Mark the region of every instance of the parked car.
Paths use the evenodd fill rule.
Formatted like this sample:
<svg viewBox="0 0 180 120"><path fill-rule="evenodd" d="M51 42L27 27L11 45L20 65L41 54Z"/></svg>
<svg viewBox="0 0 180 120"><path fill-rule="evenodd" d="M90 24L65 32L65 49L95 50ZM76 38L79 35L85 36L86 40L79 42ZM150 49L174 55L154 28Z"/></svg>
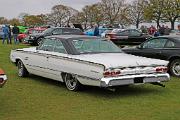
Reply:
<svg viewBox="0 0 180 120"><path fill-rule="evenodd" d="M106 36L113 42L118 45L137 45L142 43L152 36L143 33L138 30L134 29L123 29L125 30L121 29L123 30L117 30L113 32L107 34Z"/></svg>
<svg viewBox="0 0 180 120"><path fill-rule="evenodd" d="M20 33L18 36L19 41L25 43L27 42L23 40L27 37L28 37L29 34L32 34L41 33L47 29L46 27L34 27L36 28L31 28L27 29L27 32L25 33Z"/></svg>
<svg viewBox="0 0 180 120"><path fill-rule="evenodd" d="M17 26L19 29L20 33L26 33L28 28L29 27L23 26Z"/></svg>
<svg viewBox="0 0 180 120"><path fill-rule="evenodd" d="M44 37L54 35L81 35L84 33L79 29L75 28L71 28L55 27L51 27L53 28L49 28L44 31L41 33L30 34L28 39L27 39L29 44L34 45L39 45Z"/></svg>
<svg viewBox="0 0 180 120"><path fill-rule="evenodd" d="M90 36L94 36L94 28L91 28L87 30L83 33L86 35ZM101 37L101 34L108 30L112 30L112 28L99 28L99 34Z"/></svg>
<svg viewBox="0 0 180 120"><path fill-rule="evenodd" d="M106 38L107 34L112 32L112 30L105 30L102 34L101 32L101 37Z"/></svg>
<svg viewBox="0 0 180 120"><path fill-rule="evenodd" d="M109 87L125 85L136 84L150 83L155 84L160 84L160 82L167 81L169 80L169 75L167 72L167 67L168 61L147 58L130 55L126 54L118 47L110 41L105 39L95 37L74 35L60 35L56 36L51 36L44 38L43 42L38 47L34 47L12 50L10 57L11 61L17 65L18 69L18 75L21 77L27 76L29 73L41 76L55 80L65 82L67 89L74 91L78 90L81 85L86 85L102 87L108 88Z"/></svg>
<svg viewBox="0 0 180 120"><path fill-rule="evenodd" d="M168 68L170 73L175 76L180 77L180 36L160 36L162 37L158 37L152 38L150 39L138 46L133 48L124 48L123 51L130 54L147 57L151 58L155 58L165 60L169 60Z"/></svg>
<svg viewBox="0 0 180 120"><path fill-rule="evenodd" d="M6 76L4 71L1 69L0 70L0 88L2 88L3 87L7 80L7 76Z"/></svg>

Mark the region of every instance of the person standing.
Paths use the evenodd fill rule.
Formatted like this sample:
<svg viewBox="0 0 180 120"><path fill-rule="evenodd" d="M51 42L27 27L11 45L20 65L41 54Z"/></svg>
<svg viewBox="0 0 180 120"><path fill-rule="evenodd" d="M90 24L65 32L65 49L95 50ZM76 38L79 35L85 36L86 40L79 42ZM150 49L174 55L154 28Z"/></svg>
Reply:
<svg viewBox="0 0 180 120"><path fill-rule="evenodd" d="M160 35L162 35L163 37L165 30L165 26L163 24L162 27L160 25L159 31Z"/></svg>
<svg viewBox="0 0 180 120"><path fill-rule="evenodd" d="M14 39L14 43L17 44L19 43L18 37L17 39L19 33L19 29L16 25L15 23L14 26L12 29L12 31Z"/></svg>
<svg viewBox="0 0 180 120"><path fill-rule="evenodd" d="M166 26L164 31L164 35L170 35L171 29L167 26Z"/></svg>
<svg viewBox="0 0 180 120"><path fill-rule="evenodd" d="M9 43L12 44L12 40L11 33L11 29L10 25L8 25L9 33L8 32L9 38Z"/></svg>
<svg viewBox="0 0 180 120"><path fill-rule="evenodd" d="M3 39L2 43L4 44L4 43L7 38L7 43L8 45L10 41L9 36L9 29L7 25L5 25L5 27L4 25L2 29L3 31Z"/></svg>
<svg viewBox="0 0 180 120"><path fill-rule="evenodd" d="M97 25L95 25L94 30L94 36L99 36L99 29Z"/></svg>
<svg viewBox="0 0 180 120"><path fill-rule="evenodd" d="M175 34L180 35L180 23L177 27L177 33Z"/></svg>
<svg viewBox="0 0 180 120"><path fill-rule="evenodd" d="M150 35L154 35L155 31L156 33L156 29L152 24L151 26L148 30L148 32Z"/></svg>

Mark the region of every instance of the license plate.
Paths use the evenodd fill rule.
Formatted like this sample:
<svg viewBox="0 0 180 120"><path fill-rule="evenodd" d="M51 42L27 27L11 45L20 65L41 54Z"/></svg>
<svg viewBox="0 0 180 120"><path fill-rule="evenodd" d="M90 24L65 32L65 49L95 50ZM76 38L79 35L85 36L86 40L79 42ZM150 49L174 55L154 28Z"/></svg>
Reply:
<svg viewBox="0 0 180 120"><path fill-rule="evenodd" d="M143 79L145 78L141 77L137 77L135 78L134 79L134 83L143 83Z"/></svg>

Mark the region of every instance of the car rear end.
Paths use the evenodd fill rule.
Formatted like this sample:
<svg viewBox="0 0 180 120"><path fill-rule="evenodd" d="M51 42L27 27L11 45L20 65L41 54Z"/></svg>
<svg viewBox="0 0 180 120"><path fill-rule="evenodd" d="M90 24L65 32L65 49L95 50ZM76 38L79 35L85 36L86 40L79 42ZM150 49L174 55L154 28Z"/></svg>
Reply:
<svg viewBox="0 0 180 120"><path fill-rule="evenodd" d="M108 87L119 86L135 84L146 84L144 83L160 84L162 82L168 81L170 78L169 74L167 72L167 67L165 66L138 66L136 67L120 68L116 68L106 69L103 74L104 77L101 80L101 87Z"/></svg>

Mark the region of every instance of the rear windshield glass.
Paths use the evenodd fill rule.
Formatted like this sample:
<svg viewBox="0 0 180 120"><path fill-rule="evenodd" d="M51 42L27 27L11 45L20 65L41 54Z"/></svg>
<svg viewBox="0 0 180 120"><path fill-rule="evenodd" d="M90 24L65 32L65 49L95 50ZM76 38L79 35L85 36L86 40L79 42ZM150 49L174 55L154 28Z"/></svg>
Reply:
<svg viewBox="0 0 180 120"><path fill-rule="evenodd" d="M85 40L73 40L72 43L76 49L79 53L113 53L122 52L120 48L110 41L109 40L101 39L87 39Z"/></svg>

